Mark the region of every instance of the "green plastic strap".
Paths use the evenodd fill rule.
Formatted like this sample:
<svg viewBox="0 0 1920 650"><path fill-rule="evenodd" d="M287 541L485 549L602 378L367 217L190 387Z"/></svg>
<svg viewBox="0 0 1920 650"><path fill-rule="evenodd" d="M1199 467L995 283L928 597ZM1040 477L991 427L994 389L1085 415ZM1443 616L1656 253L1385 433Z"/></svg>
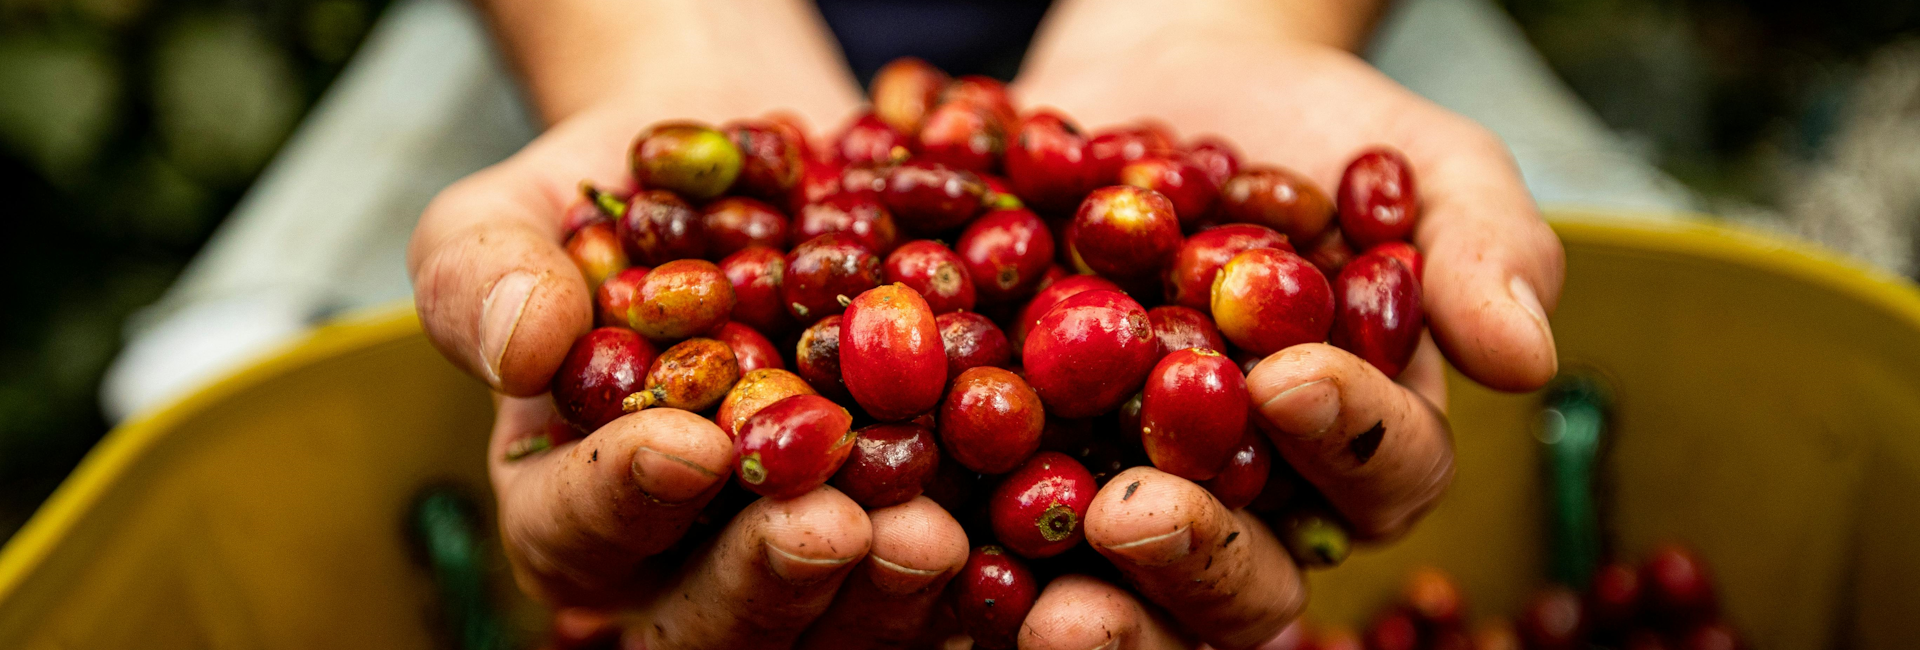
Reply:
<svg viewBox="0 0 1920 650"><path fill-rule="evenodd" d="M491 602L481 530L470 503L449 489L434 489L425 493L416 504L412 521L418 542L422 545L441 598L445 620L456 647L465 650L504 650L509 644Z"/></svg>
<svg viewBox="0 0 1920 650"><path fill-rule="evenodd" d="M1548 493L1549 557L1548 575L1556 582L1578 589L1586 588L1601 559L1603 546L1597 486L1597 476L1607 423L1608 393L1597 379L1576 375L1559 380L1548 392L1537 434L1543 448L1542 459Z"/></svg>

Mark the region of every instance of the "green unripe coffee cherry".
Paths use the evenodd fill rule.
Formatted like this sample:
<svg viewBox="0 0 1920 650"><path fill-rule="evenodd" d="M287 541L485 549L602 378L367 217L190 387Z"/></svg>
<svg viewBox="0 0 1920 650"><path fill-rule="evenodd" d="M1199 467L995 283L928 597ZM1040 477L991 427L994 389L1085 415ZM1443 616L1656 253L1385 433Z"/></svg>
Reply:
<svg viewBox="0 0 1920 650"><path fill-rule="evenodd" d="M655 125L637 139L631 152L630 162L634 176L643 188L668 190L691 200L706 200L722 194L734 183L742 168L743 159L739 150L731 140L719 131L701 124L686 122L671 122Z"/></svg>

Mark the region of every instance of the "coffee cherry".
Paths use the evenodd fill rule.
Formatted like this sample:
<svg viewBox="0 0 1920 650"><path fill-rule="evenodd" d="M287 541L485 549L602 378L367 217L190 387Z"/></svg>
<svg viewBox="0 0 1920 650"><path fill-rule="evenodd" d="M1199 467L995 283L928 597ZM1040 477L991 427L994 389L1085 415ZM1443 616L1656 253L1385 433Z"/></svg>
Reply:
<svg viewBox="0 0 1920 650"><path fill-rule="evenodd" d="M1227 352L1227 345L1211 320L1199 311L1176 305L1167 305L1148 310L1148 317L1156 338L1156 356L1164 357L1176 351L1192 348L1204 349L1223 354Z"/></svg>
<svg viewBox="0 0 1920 650"><path fill-rule="evenodd" d="M950 82L940 97L940 103L963 103L984 111L992 120L1001 133L1011 133L1017 126L1018 117L1005 85L997 79L979 75L964 75Z"/></svg>
<svg viewBox="0 0 1920 650"><path fill-rule="evenodd" d="M1024 557L1037 559L1058 555L1081 541L1084 537L1083 522L1089 505L1097 489L1093 476L1074 459L1058 452L1043 451L1036 453L1003 479L990 498L988 508L993 531L997 539L1010 550Z"/></svg>
<svg viewBox="0 0 1920 650"><path fill-rule="evenodd" d="M708 246L703 220L699 213L677 195L664 190L652 190L635 193L616 225L616 231L622 240L632 261L641 265L657 266L674 260L699 258L705 255Z"/></svg>
<svg viewBox="0 0 1920 650"><path fill-rule="evenodd" d="M883 265L883 277L886 282L903 284L921 294L935 314L974 309L976 300L974 284L959 256L939 242L928 240L917 240L901 246L888 256Z"/></svg>
<svg viewBox="0 0 1920 650"><path fill-rule="evenodd" d="M629 260L611 222L600 221L589 224L574 232L565 243L566 252L580 270L591 291L596 290L608 278L629 266Z"/></svg>
<svg viewBox="0 0 1920 650"><path fill-rule="evenodd" d="M899 283L871 289L852 299L841 320L840 351L841 372L847 390L867 413L882 421L899 421L933 410L939 403L946 381L946 356L933 313L919 293Z"/></svg>
<svg viewBox="0 0 1920 650"><path fill-rule="evenodd" d="M673 261L656 267L642 279L638 293L626 315L629 326L655 341L669 341L712 332L727 320L735 303L732 285L716 264L702 260L691 259Z"/></svg>
<svg viewBox="0 0 1920 650"><path fill-rule="evenodd" d="M1269 228L1251 224L1230 224L1197 232L1182 242L1166 272L1166 297L1172 303L1205 312L1210 309L1212 285L1220 268L1234 256L1244 251L1259 248L1275 248L1292 252L1293 248L1286 237Z"/></svg>
<svg viewBox="0 0 1920 650"><path fill-rule="evenodd" d="M1367 361L1390 378L1397 377L1410 360L1419 342L1424 323L1420 287L1408 269L1391 256L1370 253L1357 258L1345 266L1333 283L1336 308L1329 339L1332 344L1346 350Z"/></svg>
<svg viewBox="0 0 1920 650"><path fill-rule="evenodd" d="M951 459L974 471L990 474L1004 473L1013 469L1039 448L1047 419L1039 397L1025 381L1010 371L992 367L975 367L959 373L944 400L937 421L943 446Z"/></svg>
<svg viewBox="0 0 1920 650"><path fill-rule="evenodd" d="M1409 611L1420 622L1430 626L1449 627L1461 625L1464 618L1464 598L1458 584L1445 572L1433 567L1422 567L1411 571L1403 584L1402 597Z"/></svg>
<svg viewBox="0 0 1920 650"><path fill-rule="evenodd" d="M1740 650L1746 646L1738 633L1726 623L1717 621L1697 625L1682 633L1679 638L1679 650Z"/></svg>
<svg viewBox="0 0 1920 650"><path fill-rule="evenodd" d="M907 155L907 140L901 133L871 113L865 113L856 118L842 133L835 143L834 151L839 161L845 163L890 163Z"/></svg>
<svg viewBox="0 0 1920 650"><path fill-rule="evenodd" d="M1273 453L1263 434L1250 425L1242 435L1240 442L1231 452L1225 465L1214 477L1201 483L1226 509L1235 510L1251 505L1263 492L1269 479Z"/></svg>
<svg viewBox="0 0 1920 650"><path fill-rule="evenodd" d="M808 382L820 394L838 401L851 400L843 380L841 368L841 315L834 315L823 319L803 331L798 341L796 353L796 372Z"/></svg>
<svg viewBox="0 0 1920 650"><path fill-rule="evenodd" d="M932 432L923 426L911 423L893 423L868 426L859 430L848 459L831 479L831 484L865 508L876 509L903 503L919 495L935 474L940 461L938 447Z"/></svg>
<svg viewBox="0 0 1920 650"><path fill-rule="evenodd" d="M1413 278L1416 284L1422 282L1424 259L1419 250L1409 243L1401 241L1391 241L1376 246L1367 250L1366 254L1377 254L1391 257L1399 261L1412 272Z"/></svg>
<svg viewBox="0 0 1920 650"><path fill-rule="evenodd" d="M1196 228L1209 213L1218 193L1218 188L1208 179L1205 171L1185 158L1177 155L1147 156L1131 162L1121 168L1118 179L1121 184L1152 190L1166 196L1172 205L1182 227L1190 230Z"/></svg>
<svg viewBox="0 0 1920 650"><path fill-rule="evenodd" d="M839 162L819 160L805 160L802 165L802 170L799 180L788 196L785 203L790 213L797 213L807 205L823 201L829 197L844 192L843 180L846 166Z"/></svg>
<svg viewBox="0 0 1920 650"><path fill-rule="evenodd" d="M1170 353L1155 366L1146 381L1140 413L1143 445L1153 464L1162 471L1195 481L1204 481L1218 474L1246 433L1249 404L1245 379L1233 362L1218 352L1205 349L1188 349Z"/></svg>
<svg viewBox="0 0 1920 650"><path fill-rule="evenodd" d="M1111 410L1139 390L1154 364L1157 344L1147 315L1137 302L1116 291L1092 290L1069 296L1041 318L1024 342L1022 357L1028 380L1043 401L1049 414L1072 418L1088 417Z"/></svg>
<svg viewBox="0 0 1920 650"><path fill-rule="evenodd" d="M1312 240L1301 255L1310 261L1330 282L1358 253L1347 243L1339 228L1328 228L1324 233Z"/></svg>
<svg viewBox="0 0 1920 650"><path fill-rule="evenodd" d="M1228 222L1257 224L1273 229L1297 241L1308 241L1327 228L1334 215L1334 205L1325 192L1310 180L1294 171L1274 166L1255 165L1242 169L1220 187L1219 210Z"/></svg>
<svg viewBox="0 0 1920 650"><path fill-rule="evenodd" d="M768 120L749 120L734 121L722 126L721 130L742 154L743 164L732 191L770 201L784 201L799 180L804 156L804 136L800 132Z"/></svg>
<svg viewBox="0 0 1920 650"><path fill-rule="evenodd" d="M1646 558L1641 566L1640 575L1649 611L1662 622L1671 624L1702 620L1717 611L1717 598L1706 566L1694 553L1676 544L1664 544L1654 549Z"/></svg>
<svg viewBox="0 0 1920 650"><path fill-rule="evenodd" d="M870 96L875 117L900 133L911 135L919 131L927 114L933 110L950 79L946 73L922 60L914 57L901 57L889 62L876 73L870 84Z"/></svg>
<svg viewBox="0 0 1920 650"><path fill-rule="evenodd" d="M1635 567L1624 563L1612 563L1597 569L1591 580L1586 601L1595 632L1615 634L1624 634L1635 621L1639 614L1643 591L1639 575Z"/></svg>
<svg viewBox="0 0 1920 650"><path fill-rule="evenodd" d="M733 185L743 166L742 152L725 134L704 125L690 122L669 122L656 125L638 138L632 148L630 162L634 177L644 188L665 190L698 200L705 200L719 195Z"/></svg>
<svg viewBox="0 0 1920 650"><path fill-rule="evenodd" d="M1364 636L1364 645L1369 650L1418 650L1422 649L1420 630L1413 618L1405 611L1392 611L1377 619L1368 627Z"/></svg>
<svg viewBox="0 0 1920 650"><path fill-rule="evenodd" d="M770 205L754 199L742 197L724 197L708 203L702 209L702 222L708 245L707 258L721 259L749 246L756 245L778 248L787 245L788 219Z"/></svg>
<svg viewBox="0 0 1920 650"><path fill-rule="evenodd" d="M915 149L920 158L954 168L979 173L991 172L1005 152L1007 135L1000 123L981 107L961 102L950 102L941 105L928 115L915 139Z"/></svg>
<svg viewBox="0 0 1920 650"><path fill-rule="evenodd" d="M628 395L621 406L629 412L655 407L675 408L690 411L702 411L717 404L731 389L741 376L740 370L731 348L716 339L692 338L678 343L660 354L649 368L645 381L646 389Z"/></svg>
<svg viewBox="0 0 1920 650"><path fill-rule="evenodd" d="M881 279L880 260L870 248L849 234L828 233L802 242L788 253L786 259L786 273L782 285L782 297L790 314L802 323L810 323L826 316L840 313L845 308L840 301L842 297L850 298L879 285Z"/></svg>
<svg viewBox="0 0 1920 650"><path fill-rule="evenodd" d="M958 311L941 314L935 318L947 358L947 371L949 382L968 369L982 366L1004 368L1011 362L1011 347L1005 334L988 318L975 312Z"/></svg>
<svg viewBox="0 0 1920 650"><path fill-rule="evenodd" d="M550 386L555 406L562 418L580 432L590 433L623 415L622 400L643 386L647 370L656 356L655 348L635 332L620 327L601 327L590 331L575 341L553 377Z"/></svg>
<svg viewBox="0 0 1920 650"><path fill-rule="evenodd" d="M775 110L766 114L763 119L773 130L777 131L788 144L795 149L800 160L805 161L815 159L812 142L808 139L811 129L804 118L789 110Z"/></svg>
<svg viewBox="0 0 1920 650"><path fill-rule="evenodd" d="M1069 275L1041 288L1022 310L1014 324L1012 342L1016 350L1022 349L1027 335L1042 317L1067 298L1082 292L1093 290L1106 290L1118 292L1120 288L1112 282L1097 276Z"/></svg>
<svg viewBox="0 0 1920 650"><path fill-rule="evenodd" d="M573 199L563 213L562 220L562 231L570 237L581 229L594 223L610 223L624 212L624 207L632 192L598 188L590 183L582 182L580 195Z"/></svg>
<svg viewBox="0 0 1920 650"><path fill-rule="evenodd" d="M730 321L719 328L712 337L726 344L734 353L740 372L746 373L763 368L771 368L780 369L784 367L779 352L765 336L747 325Z"/></svg>
<svg viewBox="0 0 1920 650"><path fill-rule="evenodd" d="M1361 250L1390 241L1404 241L1410 237L1418 221L1420 212L1419 199L1410 164L1402 154L1390 148L1376 148L1363 152L1350 163L1343 174L1338 191L1339 225L1347 239Z"/></svg>
<svg viewBox="0 0 1920 650"><path fill-rule="evenodd" d="M1096 187L1120 183L1120 170L1129 163L1149 157L1170 155L1174 152L1171 143L1163 134L1152 128L1140 126L1132 126L1106 129L1094 134L1088 144L1089 157L1092 161L1092 184Z"/></svg>
<svg viewBox="0 0 1920 650"><path fill-rule="evenodd" d="M1306 568L1319 568L1336 566L1343 562L1351 550L1350 538L1344 527L1331 516L1315 508L1307 508L1290 513L1280 519L1275 531L1297 564Z"/></svg>
<svg viewBox="0 0 1920 650"><path fill-rule="evenodd" d="M956 228L966 223L985 209L988 187L975 173L929 160L913 160L890 168L881 183L881 196L886 206L897 214L902 225L912 232L924 235L931 235Z"/></svg>
<svg viewBox="0 0 1920 650"><path fill-rule="evenodd" d="M1230 342L1251 353L1264 356L1293 345L1324 341L1333 320L1334 304L1332 288L1317 269L1295 254L1271 248L1243 251L1223 266L1216 278L1212 293L1212 313L1219 330Z"/></svg>
<svg viewBox="0 0 1920 650"><path fill-rule="evenodd" d="M1240 155L1236 147L1225 140L1216 136L1201 136L1191 141L1187 147L1187 160L1200 168L1208 179L1216 189L1222 187L1240 168Z"/></svg>
<svg viewBox="0 0 1920 650"><path fill-rule="evenodd" d="M1172 204L1163 196L1151 190L1122 185L1102 188L1088 194L1065 233L1070 257L1082 273L1095 273L1115 279L1136 279L1156 275L1171 261L1181 242L1179 221L1174 213Z"/></svg>
<svg viewBox="0 0 1920 650"><path fill-rule="evenodd" d="M1040 586L1023 562L1000 546L986 545L974 549L965 565L952 581L954 614L961 627L972 639L975 646L988 650L1010 650L1016 647L1018 634L1026 617L1037 599Z"/></svg>
<svg viewBox="0 0 1920 650"><path fill-rule="evenodd" d="M1544 650L1571 650L1582 646L1581 640L1586 627L1585 615L1580 597L1566 587L1552 586L1538 593L1529 601L1516 621L1517 632L1528 649Z"/></svg>
<svg viewBox="0 0 1920 650"><path fill-rule="evenodd" d="M805 494L824 484L840 467L850 452L854 436L851 430L852 417L846 410L826 398L815 395L797 395L780 400L761 409L742 424L735 439L736 473L744 487L767 498L788 499Z"/></svg>
<svg viewBox="0 0 1920 650"><path fill-rule="evenodd" d="M1030 205L1051 212L1064 212L1074 209L1083 194L1092 186L1092 163L1086 139L1072 122L1057 113L1041 110L1024 116L1015 135L1009 142L1004 160L1006 174L1017 196Z"/></svg>
<svg viewBox="0 0 1920 650"><path fill-rule="evenodd" d="M755 245L740 250L722 259L719 265L734 291L735 302L730 314L731 319L748 325L761 332L777 336L790 330L794 323L785 304L782 289L786 274L786 256L774 248Z"/></svg>
<svg viewBox="0 0 1920 650"><path fill-rule="evenodd" d="M730 438L736 437L738 430L747 419L768 405L791 396L818 394L805 380L793 373L776 368L763 368L746 372L723 399L713 419Z"/></svg>
<svg viewBox="0 0 1920 650"><path fill-rule="evenodd" d="M836 233L851 237L878 255L884 255L892 251L899 241L898 229L891 213L872 194L843 192L829 197L823 201L805 206L798 213L792 227L791 240L797 244L825 234Z"/></svg>
<svg viewBox="0 0 1920 650"><path fill-rule="evenodd" d="M880 200L880 193L885 189L887 176L898 164L891 162L882 163L870 162L857 162L847 164L841 171L841 192L859 194Z"/></svg>
<svg viewBox="0 0 1920 650"><path fill-rule="evenodd" d="M1055 253L1054 238L1044 222L1030 210L1016 208L991 211L969 224L959 238L955 251L961 258L975 284L980 300L987 303L1009 302L1023 298L1034 292L1050 266Z"/></svg>
<svg viewBox="0 0 1920 650"><path fill-rule="evenodd" d="M612 326L627 327L627 316L646 276L651 271L646 267L629 267L614 274L601 283L595 293L595 302L597 314L596 323L603 326Z"/></svg>

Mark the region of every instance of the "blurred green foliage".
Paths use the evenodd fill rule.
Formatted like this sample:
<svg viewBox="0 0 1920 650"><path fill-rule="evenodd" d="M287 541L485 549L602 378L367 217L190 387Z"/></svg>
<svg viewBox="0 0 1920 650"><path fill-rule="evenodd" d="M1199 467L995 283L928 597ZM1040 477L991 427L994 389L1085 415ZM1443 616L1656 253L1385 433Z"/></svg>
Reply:
<svg viewBox="0 0 1920 650"><path fill-rule="evenodd" d="M149 2L145 0L0 0L0 191L6 206L0 218L0 426L0 540L11 533L105 431L97 394L100 376L120 346L123 324L132 312L156 300L217 225L359 44L385 0L286 0Z"/></svg>

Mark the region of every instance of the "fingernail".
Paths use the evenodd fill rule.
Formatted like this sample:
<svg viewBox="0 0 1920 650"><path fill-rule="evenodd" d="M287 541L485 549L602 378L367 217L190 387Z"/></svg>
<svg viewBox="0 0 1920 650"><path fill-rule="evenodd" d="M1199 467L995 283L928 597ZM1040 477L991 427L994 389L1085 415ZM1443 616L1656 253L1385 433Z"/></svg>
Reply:
<svg viewBox="0 0 1920 650"><path fill-rule="evenodd" d="M896 595L907 595L922 591L942 575L943 571L916 569L892 562L876 555L869 555L875 566L870 575L873 582L881 591Z"/></svg>
<svg viewBox="0 0 1920 650"><path fill-rule="evenodd" d="M718 474L689 460L641 446L635 452L632 463L632 472L641 492L654 501L669 505L684 503L693 499L711 488L720 478Z"/></svg>
<svg viewBox="0 0 1920 650"><path fill-rule="evenodd" d="M1558 369L1557 352L1551 326L1536 292L1528 282L1517 275L1510 278L1509 289L1514 301L1532 317L1541 330L1542 339L1546 342L1548 353L1556 374Z"/></svg>
<svg viewBox="0 0 1920 650"><path fill-rule="evenodd" d="M1178 561L1191 553L1192 537L1190 526L1182 526L1173 531L1122 544L1107 545L1105 548L1143 566L1164 566Z"/></svg>
<svg viewBox="0 0 1920 650"><path fill-rule="evenodd" d="M785 551L770 543L766 543L767 561L773 572L787 582L795 584L806 584L821 580L831 575L852 561L855 558L811 558L798 555Z"/></svg>
<svg viewBox="0 0 1920 650"><path fill-rule="evenodd" d="M1341 396L1338 388L1330 378L1322 378L1287 389L1261 405L1261 413L1276 427L1286 433L1298 436L1317 437L1326 433L1336 425L1341 407Z"/></svg>
<svg viewBox="0 0 1920 650"><path fill-rule="evenodd" d="M484 302L480 321L480 353L489 383L496 388L501 387L500 366L519 322L539 280L534 274L524 271L516 271L497 281Z"/></svg>

